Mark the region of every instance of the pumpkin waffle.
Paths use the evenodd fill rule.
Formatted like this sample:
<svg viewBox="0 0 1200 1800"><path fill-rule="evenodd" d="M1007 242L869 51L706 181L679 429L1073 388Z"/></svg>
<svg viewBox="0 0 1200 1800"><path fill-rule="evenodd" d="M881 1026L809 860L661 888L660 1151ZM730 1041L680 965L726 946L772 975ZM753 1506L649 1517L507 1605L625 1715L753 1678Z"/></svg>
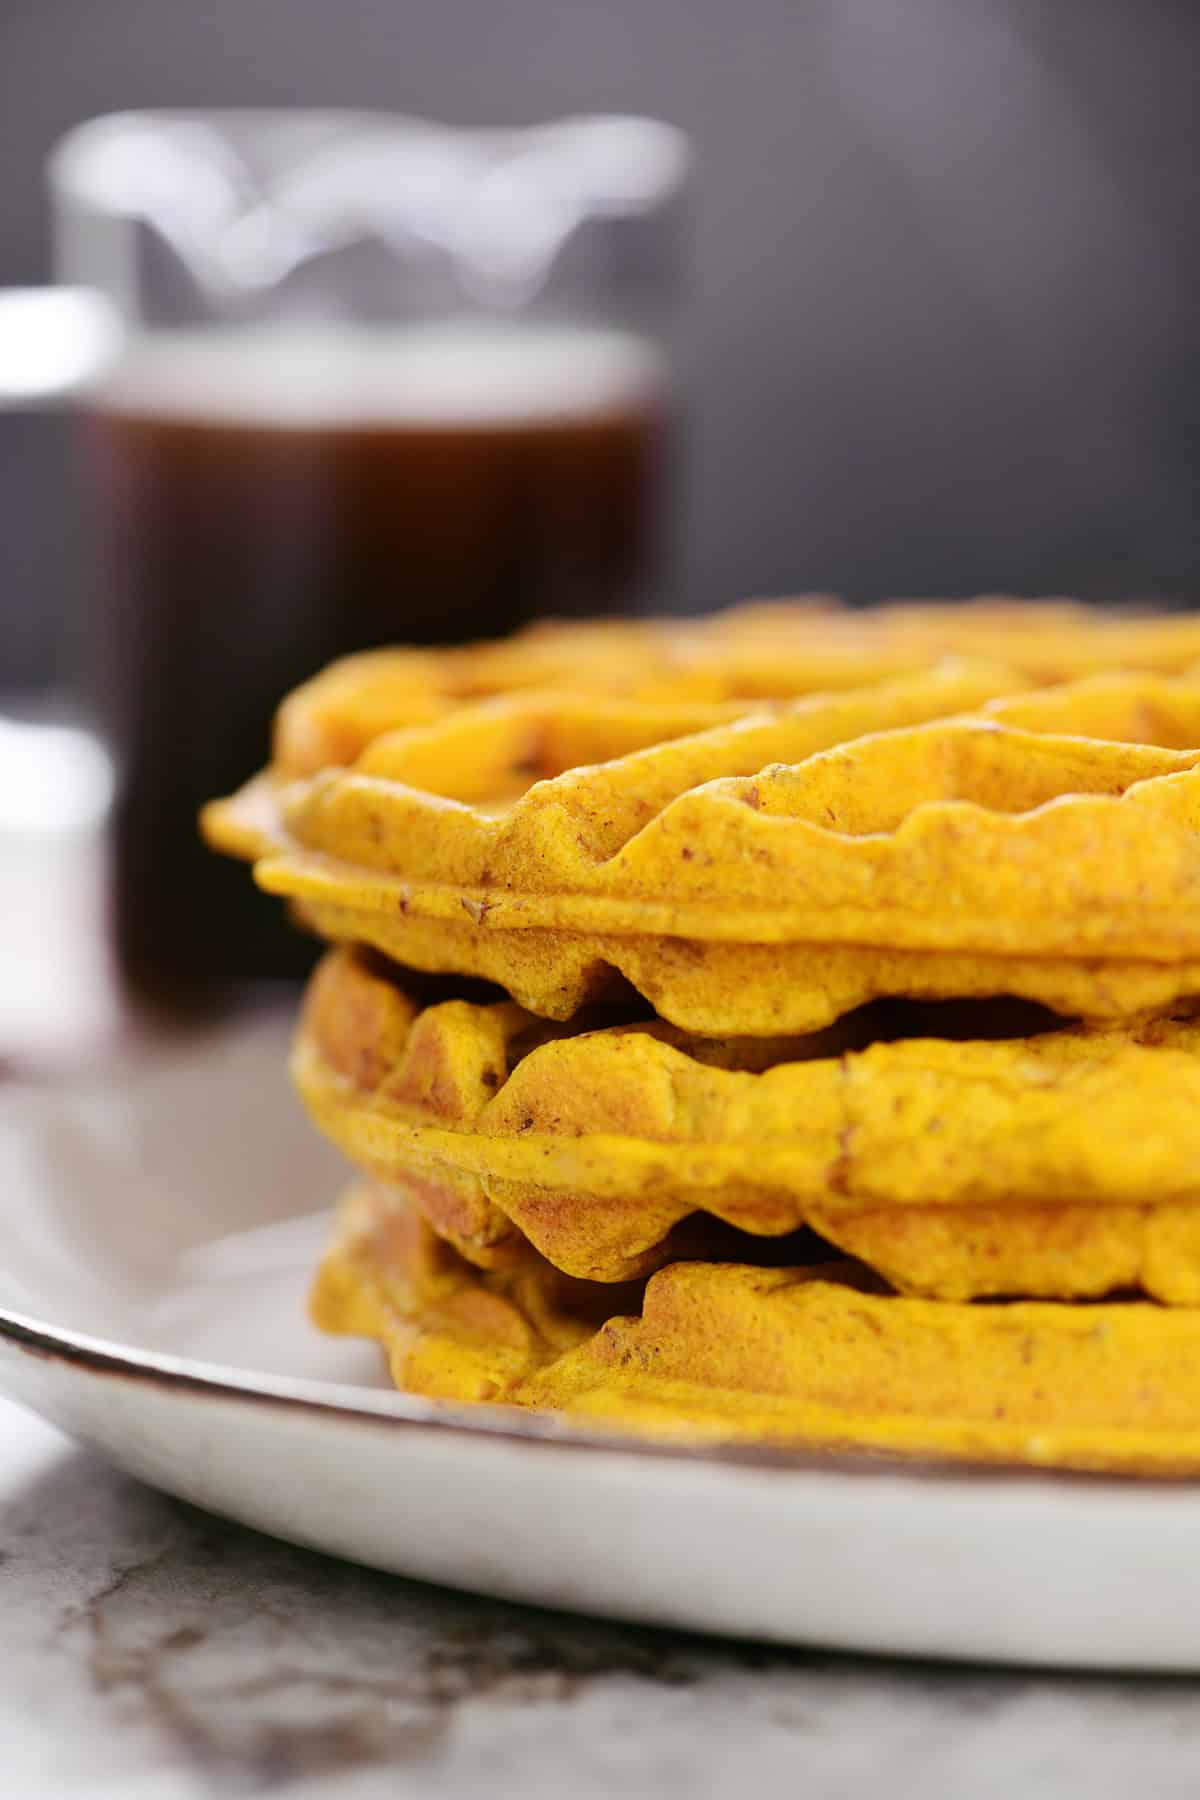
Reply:
<svg viewBox="0 0 1200 1800"><path fill-rule="evenodd" d="M374 738L396 728L429 721L472 700L541 687L660 701L758 701L846 688L920 669L948 655L1002 662L1036 683L1052 683L1116 669L1174 675L1200 661L1200 620L1193 616L1109 612L1071 601L1018 601L990 596L966 602L895 603L863 612L844 608L828 596L739 606L704 618L537 623L507 639L442 650L396 649L369 652L339 661L294 692L279 708L272 762L277 775L291 778L353 763Z"/></svg>
<svg viewBox="0 0 1200 1800"><path fill-rule="evenodd" d="M415 968L495 979L533 1013L565 1020L623 976L667 1021L698 1034L808 1033L882 994L935 998L1013 994L1071 1016L1108 1021L1168 1010L1200 988L1200 680L1108 675L1041 692L1009 693L1016 678L986 665L956 665L838 695L819 696L668 742L651 706L641 749L591 733L592 764L576 768L570 732L549 732L559 705L614 705L527 697L375 739L351 771L327 770L307 782L257 784L205 814L213 843L257 858L256 878L328 939L364 942ZM553 738L561 754L547 763L538 746Z"/></svg>
<svg viewBox="0 0 1200 1800"><path fill-rule="evenodd" d="M550 1409L597 1424L686 1441L747 1440L808 1448L930 1455L971 1461L1158 1475L1200 1473L1200 1312L1164 1310L1142 1300L1081 1306L1028 1301L974 1306L897 1297L852 1264L767 1269L747 1262L677 1261L639 1287L621 1290L569 1284L526 1248L503 1274L480 1272L439 1242L398 1200L358 1188L344 1201L337 1236L317 1279L312 1315L323 1329L375 1338L385 1348L397 1386L433 1397Z"/></svg>
<svg viewBox="0 0 1200 1800"><path fill-rule="evenodd" d="M572 1277L609 1282L636 1278L678 1254L679 1229L697 1211L761 1239L809 1227L907 1292L954 1300L983 1295L1086 1297L1136 1287L1164 1302L1200 1307L1200 1021L1177 1020L1106 1031L1066 1026L1027 1007L878 1008L842 1021L834 1031L803 1039L699 1039L656 1021L549 1026L506 1000L423 1000L371 957L342 950L329 954L312 981L295 1048L292 1072L315 1123L372 1178L405 1190L437 1231L473 1262L498 1268L523 1240Z"/></svg>

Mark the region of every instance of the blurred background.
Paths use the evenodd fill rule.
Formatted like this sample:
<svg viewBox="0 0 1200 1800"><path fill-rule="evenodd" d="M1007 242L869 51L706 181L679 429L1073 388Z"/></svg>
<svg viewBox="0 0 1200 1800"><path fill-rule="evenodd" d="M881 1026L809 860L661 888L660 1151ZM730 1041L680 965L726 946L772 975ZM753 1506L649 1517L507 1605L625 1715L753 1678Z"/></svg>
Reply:
<svg viewBox="0 0 1200 1800"><path fill-rule="evenodd" d="M120 108L315 105L408 111L466 126L514 127L573 113L645 112L686 130L696 150L676 347L679 403L664 528L672 552L653 588L634 582L621 602L699 611L746 595L820 589L867 601L886 595L1005 591L1192 600L1200 573L1200 398L1194 210L1200 127L1194 96L1200 15L1184 0L886 0L757 0L732 11L726 0L510 0L502 9L474 0L402 7L389 0L211 0L195 9L153 0L15 0L0 12L4 123L0 196L0 286L45 282L53 273L44 162L55 141L81 120ZM0 689L10 713L73 681L118 633L98 597L95 545L80 505L80 434L66 411L0 411ZM163 832L176 834L180 893L200 880L193 803L252 767L260 753L225 734L228 768L157 786L125 836L136 852L122 878L135 898L163 870ZM65 793L68 776L101 806L106 776L75 740L60 741L38 779ZM167 909L158 927L123 901L132 938L170 962L177 938ZM163 767L159 734L179 727L169 705L138 750L143 768ZM319 658L296 640L292 667L267 670L272 696ZM190 600L175 606L171 657L191 659ZM170 696L169 684L124 670L125 687ZM254 746L265 736L261 697L245 710ZM211 744L221 728L197 713L190 734ZM207 878L232 896L245 875L233 869ZM114 436L110 468L133 481ZM127 642L149 642L144 613ZM211 934L246 943L239 924Z"/></svg>
<svg viewBox="0 0 1200 1800"><path fill-rule="evenodd" d="M4 122L0 194L0 283L42 281L50 268L42 162L59 134L91 114L134 106L325 103L408 109L465 123L516 124L577 110L645 110L686 127L697 146L678 598L701 608L748 593L826 586L859 595L987 590L1194 593L1200 573L1200 437L1194 208L1200 125L1194 97L1200 16L1186 0L816 0L754 0L732 12L724 0L510 0L501 10L480 0L398 7L393 0L212 0L194 9L155 0L12 0L0 13ZM68 430L62 418L0 416L0 684L13 688L50 679L81 580L82 543L70 496Z"/></svg>

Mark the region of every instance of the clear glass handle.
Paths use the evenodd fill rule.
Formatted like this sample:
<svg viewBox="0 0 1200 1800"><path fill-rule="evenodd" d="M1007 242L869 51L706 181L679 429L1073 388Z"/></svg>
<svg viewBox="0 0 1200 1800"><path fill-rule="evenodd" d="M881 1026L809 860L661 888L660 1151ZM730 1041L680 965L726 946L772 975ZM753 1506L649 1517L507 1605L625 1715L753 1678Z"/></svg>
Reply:
<svg viewBox="0 0 1200 1800"><path fill-rule="evenodd" d="M122 339L122 326L113 304L96 290L84 287L46 286L0 290L0 409L30 409L65 400L91 383L116 356Z"/></svg>

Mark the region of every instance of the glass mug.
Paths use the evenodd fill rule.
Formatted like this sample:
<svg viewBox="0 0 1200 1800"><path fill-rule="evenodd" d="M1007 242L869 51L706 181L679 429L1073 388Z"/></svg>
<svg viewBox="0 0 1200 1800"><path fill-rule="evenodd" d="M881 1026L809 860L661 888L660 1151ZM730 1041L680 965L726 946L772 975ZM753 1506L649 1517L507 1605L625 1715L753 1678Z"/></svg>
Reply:
<svg viewBox="0 0 1200 1800"><path fill-rule="evenodd" d="M241 979L299 972L312 954L247 880L200 845L194 817L203 800L234 787L265 759L271 713L284 692L338 654L390 641L449 642L505 633L537 616L637 611L661 596L661 495L673 400L668 348L689 152L682 134L654 120L596 116L510 132L464 132L401 116L291 112L119 114L78 127L53 154L50 173L61 287L0 296L0 396L21 403L69 391L80 411L82 452L96 536L98 590L84 610L85 692L115 763L112 920L118 964L134 997L179 1013L208 1008Z"/></svg>

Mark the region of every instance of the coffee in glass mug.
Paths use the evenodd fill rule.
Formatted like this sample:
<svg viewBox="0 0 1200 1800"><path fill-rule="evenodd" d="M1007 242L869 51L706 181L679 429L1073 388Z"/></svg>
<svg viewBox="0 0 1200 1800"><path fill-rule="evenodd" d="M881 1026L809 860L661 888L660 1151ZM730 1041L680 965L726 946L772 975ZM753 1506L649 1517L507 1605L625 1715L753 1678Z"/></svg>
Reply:
<svg viewBox="0 0 1200 1800"><path fill-rule="evenodd" d="M598 331L485 333L476 328L360 343L305 334L157 342L95 390L83 411L83 450L94 507L98 587L88 663L102 727L124 756L114 823L114 926L120 962L137 991L180 1005L233 977L284 974L303 966L309 947L225 865L213 860L196 837L195 811L207 797L232 789L265 754L269 717L281 694L342 652L392 642L441 643L505 633L534 617L630 611L652 598L669 395L661 359L635 339Z"/></svg>

